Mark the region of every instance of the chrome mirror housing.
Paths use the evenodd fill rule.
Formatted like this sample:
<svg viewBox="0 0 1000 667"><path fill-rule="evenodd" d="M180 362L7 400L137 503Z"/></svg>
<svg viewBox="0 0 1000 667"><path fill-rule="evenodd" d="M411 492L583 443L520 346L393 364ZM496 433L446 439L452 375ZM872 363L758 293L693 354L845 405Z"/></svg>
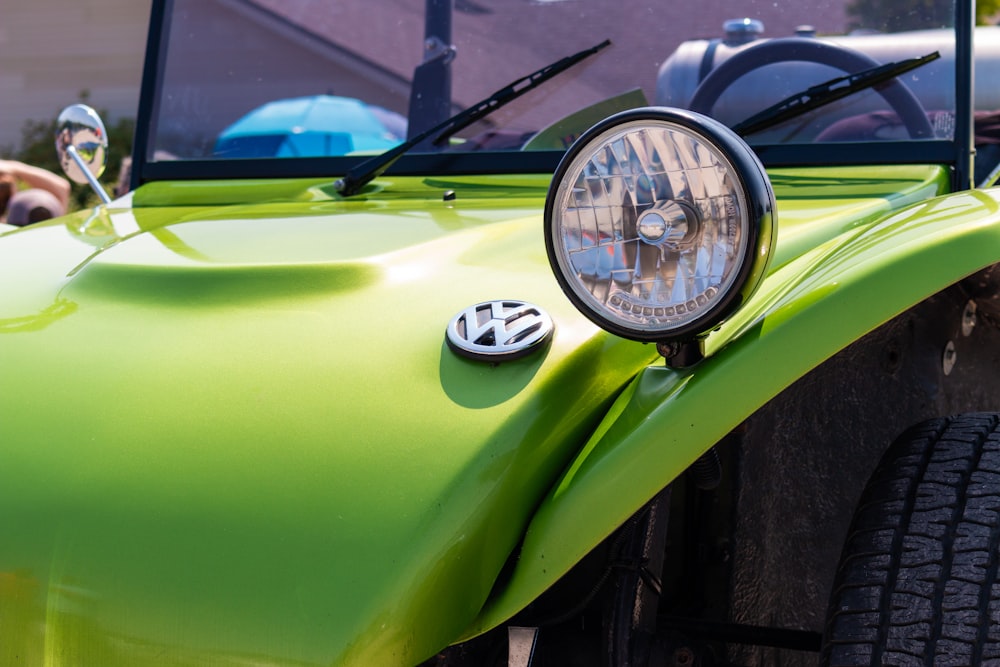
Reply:
<svg viewBox="0 0 1000 667"><path fill-rule="evenodd" d="M64 109L58 117L55 139L55 146L60 164L67 177L77 183L88 183L106 205L111 199L97 180L104 172L107 162L108 137L105 127L98 113L88 105L74 104Z"/></svg>

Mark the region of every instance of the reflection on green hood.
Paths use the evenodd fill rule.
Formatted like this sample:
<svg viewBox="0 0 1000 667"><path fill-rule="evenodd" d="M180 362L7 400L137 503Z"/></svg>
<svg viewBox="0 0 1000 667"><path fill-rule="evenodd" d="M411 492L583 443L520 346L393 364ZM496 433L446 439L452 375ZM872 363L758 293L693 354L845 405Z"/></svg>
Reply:
<svg viewBox="0 0 1000 667"><path fill-rule="evenodd" d="M492 189L465 182L456 201L442 201L439 188L409 184L396 199L337 201L311 183L256 186L257 197L286 201L217 207L227 188L148 187L134 194L133 207L86 212L0 236L0 273L6 286L0 299L0 388L6 400L0 430L6 453L0 471L0 623L25 629L19 640L0 649L0 664L57 664L63 655L105 665L244 664L393 664L419 661L464 630L479 611L533 508L624 383L655 355L652 348L601 334L573 310L550 275L541 236L539 214L548 182L542 178L494 180ZM443 341L447 321L469 305L494 299L522 299L548 310L557 324L554 340L542 353L493 366L457 357Z"/></svg>
<svg viewBox="0 0 1000 667"><path fill-rule="evenodd" d="M579 453L622 388L656 357L653 346L623 341L598 331L569 304L548 267L541 230L545 177L468 177L444 183L399 179L373 199L340 200L321 182L155 183L108 207L0 234L0 391L5 398L0 428L4 451L0 479L0 627L18 629L0 648L0 664L197 665L216 664L314 665L415 663L466 634L496 626L538 595L637 505L623 498L663 487L665 470L683 470L711 442L687 428L664 450L657 430L656 455L628 462L644 476L607 467L615 488L578 482L618 441ZM939 192L948 177L942 168L885 167L878 181L850 168L773 171L780 226L772 273L752 302L706 341L709 369L746 358L722 348L794 293L812 251L864 232L889 212ZM515 361L489 365L457 356L444 341L450 318L477 302L509 299L528 301L550 312L556 331L547 348ZM570 498L578 508L603 509L552 527L552 504ZM534 527L506 586L495 583L534 514ZM670 424L670 409L649 394L637 412L661 408L658 424ZM579 536L550 551L551 537ZM699 404L699 409L718 415L717 405Z"/></svg>

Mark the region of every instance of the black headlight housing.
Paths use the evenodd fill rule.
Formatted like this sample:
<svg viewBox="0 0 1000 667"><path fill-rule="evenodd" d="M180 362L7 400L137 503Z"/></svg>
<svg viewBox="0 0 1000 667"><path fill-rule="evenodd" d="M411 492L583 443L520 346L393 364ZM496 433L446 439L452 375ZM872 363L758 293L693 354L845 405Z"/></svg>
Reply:
<svg viewBox="0 0 1000 667"><path fill-rule="evenodd" d="M751 296L766 273L776 232L774 195L763 167L749 146L729 128L701 114L672 108L652 107L628 110L605 119L584 133L571 147L556 170L545 205L545 241L550 263L564 292L579 310L604 329L631 340L662 343L689 341L715 328Z"/></svg>

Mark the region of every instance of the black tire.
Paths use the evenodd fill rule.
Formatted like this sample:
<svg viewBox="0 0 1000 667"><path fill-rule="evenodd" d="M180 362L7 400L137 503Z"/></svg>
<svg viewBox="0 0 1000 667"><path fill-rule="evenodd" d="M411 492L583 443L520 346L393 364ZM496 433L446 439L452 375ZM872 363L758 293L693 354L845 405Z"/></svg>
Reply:
<svg viewBox="0 0 1000 667"><path fill-rule="evenodd" d="M1000 664L1000 584L997 580L1000 544L1000 414L983 413L933 420L909 429L892 444L867 485L854 516L835 579L821 658L821 665L971 665Z"/></svg>

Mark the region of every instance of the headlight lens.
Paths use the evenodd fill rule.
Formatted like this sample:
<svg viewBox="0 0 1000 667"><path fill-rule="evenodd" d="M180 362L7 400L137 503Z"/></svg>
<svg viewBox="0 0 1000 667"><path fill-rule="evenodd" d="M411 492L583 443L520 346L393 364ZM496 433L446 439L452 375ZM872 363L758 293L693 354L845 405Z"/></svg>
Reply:
<svg viewBox="0 0 1000 667"><path fill-rule="evenodd" d="M558 167L546 204L546 242L550 261L563 289L580 310L599 325L623 337L654 342L689 339L716 326L751 294L764 274L773 240L773 194L762 166L748 146L726 127L700 114L665 108L648 108L624 112L599 123L576 142Z"/></svg>

